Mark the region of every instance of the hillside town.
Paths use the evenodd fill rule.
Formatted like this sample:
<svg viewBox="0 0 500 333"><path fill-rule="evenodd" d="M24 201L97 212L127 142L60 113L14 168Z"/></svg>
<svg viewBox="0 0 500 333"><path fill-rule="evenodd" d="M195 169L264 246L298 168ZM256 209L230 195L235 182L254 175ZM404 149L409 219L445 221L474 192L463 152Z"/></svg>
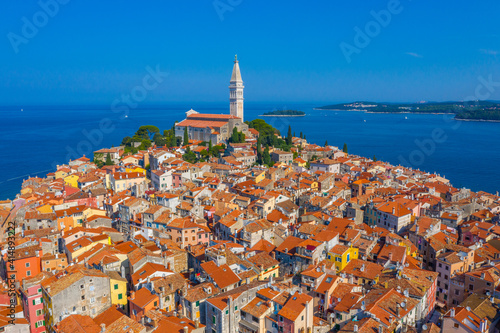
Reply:
<svg viewBox="0 0 500 333"><path fill-rule="evenodd" d="M43 177L26 178L16 199L0 201L2 260L0 264L0 332L123 332L138 333L161 332L201 333L300 332L307 333L499 332L500 272L500 196L455 187L443 176L350 154L346 148L309 143L304 134L281 133L261 120L243 121L243 83L236 58L230 85L230 115L203 114L190 109L183 120L161 134L156 126L141 126L134 136L125 138L120 146L103 148L69 162Z"/></svg>

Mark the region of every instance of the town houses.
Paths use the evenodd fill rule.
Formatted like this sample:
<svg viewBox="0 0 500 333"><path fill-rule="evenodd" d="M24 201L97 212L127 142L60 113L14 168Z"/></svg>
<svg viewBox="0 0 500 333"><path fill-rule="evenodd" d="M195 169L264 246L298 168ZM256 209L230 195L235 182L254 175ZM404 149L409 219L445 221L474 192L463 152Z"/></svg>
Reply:
<svg viewBox="0 0 500 333"><path fill-rule="evenodd" d="M140 135L151 136L139 143L127 141L116 147L104 147L96 151L93 160L83 157L60 166L45 177L26 178L17 197L0 204L2 258L0 264L0 330L4 332L223 332L320 332L440 332L498 332L500 285L500 196L456 188L443 176L355 155L331 145L321 146L275 128L261 120L243 121L243 86L238 59L234 61L230 85L230 114L204 114L189 109L186 118L161 135L153 126L141 127Z"/></svg>

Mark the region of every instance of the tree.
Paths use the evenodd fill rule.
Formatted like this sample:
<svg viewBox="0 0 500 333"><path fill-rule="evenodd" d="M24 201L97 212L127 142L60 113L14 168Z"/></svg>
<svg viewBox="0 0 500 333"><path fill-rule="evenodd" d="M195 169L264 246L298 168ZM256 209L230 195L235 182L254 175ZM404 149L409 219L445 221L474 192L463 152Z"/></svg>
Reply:
<svg viewBox="0 0 500 333"><path fill-rule="evenodd" d="M170 147L173 147L177 146L177 139L174 133L170 138Z"/></svg>
<svg viewBox="0 0 500 333"><path fill-rule="evenodd" d="M257 139L256 149L257 151L257 162L260 166L262 163L262 157L261 142L262 140L260 136Z"/></svg>
<svg viewBox="0 0 500 333"><path fill-rule="evenodd" d="M266 146L266 147L263 154L263 163L269 166L271 166L273 165L271 159L269 151L269 146Z"/></svg>
<svg viewBox="0 0 500 333"><path fill-rule="evenodd" d="M155 126L151 125L146 125L139 127L139 128L136 133L136 135L142 139L152 139L155 133L159 133L159 128Z"/></svg>
<svg viewBox="0 0 500 333"><path fill-rule="evenodd" d="M326 139L325 143L325 147L328 147L328 141Z"/></svg>
<svg viewBox="0 0 500 333"><path fill-rule="evenodd" d="M300 138L303 139L303 134L304 133L300 132Z"/></svg>
<svg viewBox="0 0 500 333"><path fill-rule="evenodd" d="M230 142L235 143L241 143L245 142L245 135L243 132L239 132L237 128L235 127L234 126L232 134L230 138Z"/></svg>
<svg viewBox="0 0 500 333"><path fill-rule="evenodd" d="M346 143L344 143L343 150L344 153L348 154L348 148Z"/></svg>
<svg viewBox="0 0 500 333"><path fill-rule="evenodd" d="M187 127L186 125L184 128L184 136L183 140L184 138L183 144L184 146L189 145L189 139Z"/></svg>
<svg viewBox="0 0 500 333"><path fill-rule="evenodd" d="M112 165L114 164L111 159L110 153L107 153L105 164L106 165Z"/></svg>
<svg viewBox="0 0 500 333"><path fill-rule="evenodd" d="M287 145L291 145L292 143L292 134L291 127L289 124L288 131L286 141Z"/></svg>
<svg viewBox="0 0 500 333"><path fill-rule="evenodd" d="M374 155L373 157L373 161L376 162L377 160L376 156Z"/></svg>
<svg viewBox="0 0 500 333"><path fill-rule="evenodd" d="M196 161L196 154L192 151L191 150L189 146L188 146L186 150L186 152L183 156L183 159L188 162L193 163L197 162Z"/></svg>
<svg viewBox="0 0 500 333"><path fill-rule="evenodd" d="M212 141L210 138L208 148L208 152L211 153L212 151L212 147L213 149L212 145Z"/></svg>
<svg viewBox="0 0 500 333"><path fill-rule="evenodd" d="M304 133L303 139L306 140L306 135Z"/></svg>
<svg viewBox="0 0 500 333"><path fill-rule="evenodd" d="M293 137L296 137L296 135L294 131L293 133Z"/></svg>

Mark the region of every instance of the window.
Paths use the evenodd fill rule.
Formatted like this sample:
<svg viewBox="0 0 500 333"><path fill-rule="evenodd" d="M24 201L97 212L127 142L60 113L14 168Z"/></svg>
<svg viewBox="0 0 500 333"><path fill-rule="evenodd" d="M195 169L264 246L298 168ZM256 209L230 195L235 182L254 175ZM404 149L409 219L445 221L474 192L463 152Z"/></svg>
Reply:
<svg viewBox="0 0 500 333"><path fill-rule="evenodd" d="M31 276L31 271L27 271L26 275L29 276Z"/></svg>
<svg viewBox="0 0 500 333"><path fill-rule="evenodd" d="M30 263L28 261L25 265L26 268L30 267Z"/></svg>
<svg viewBox="0 0 500 333"><path fill-rule="evenodd" d="M196 305L197 307L201 304L200 303L199 301L196 301Z"/></svg>
<svg viewBox="0 0 500 333"><path fill-rule="evenodd" d="M82 295L81 298L81 300L85 300L85 295Z"/></svg>
<svg viewBox="0 0 500 333"><path fill-rule="evenodd" d="M237 311L238 307L236 305L234 308L234 311Z"/></svg>
<svg viewBox="0 0 500 333"><path fill-rule="evenodd" d="M123 299L123 295L121 292L119 295L118 293L118 298L119 300Z"/></svg>
<svg viewBox="0 0 500 333"><path fill-rule="evenodd" d="M216 316L214 315L213 314L212 319L213 324L217 323L216 322Z"/></svg>
<svg viewBox="0 0 500 333"><path fill-rule="evenodd" d="M459 328L459 324L458 323L454 323L454 328Z"/></svg>
<svg viewBox="0 0 500 333"><path fill-rule="evenodd" d="M86 307L84 305L82 308L82 311L86 311Z"/></svg>
<svg viewBox="0 0 500 333"><path fill-rule="evenodd" d="M302 316L301 319L302 322L304 320L304 316Z"/></svg>
<svg viewBox="0 0 500 333"><path fill-rule="evenodd" d="M474 286L471 284L469 284L469 290L472 291L473 291L474 287L473 289Z"/></svg>
<svg viewBox="0 0 500 333"><path fill-rule="evenodd" d="M155 308L157 305L157 301L155 301L154 304Z"/></svg>
<svg viewBox="0 0 500 333"><path fill-rule="evenodd" d="M118 288L118 284L115 284L114 286L114 290L117 290Z"/></svg>

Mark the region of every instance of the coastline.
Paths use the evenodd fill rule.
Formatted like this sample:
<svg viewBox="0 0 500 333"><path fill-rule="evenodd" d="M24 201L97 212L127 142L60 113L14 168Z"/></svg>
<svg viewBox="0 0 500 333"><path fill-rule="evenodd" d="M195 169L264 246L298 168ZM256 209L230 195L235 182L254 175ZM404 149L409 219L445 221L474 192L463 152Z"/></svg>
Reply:
<svg viewBox="0 0 500 333"><path fill-rule="evenodd" d="M423 112L379 112L364 110L355 109L353 110L328 109L326 109L312 108L314 109L312 110L328 111L332 111L361 112L373 114L407 114L428 115L452 115L455 113L447 113L443 112L439 113ZM500 124L500 120L475 119L466 119L458 118L454 117L453 119L461 121L467 121L488 122L499 122Z"/></svg>
<svg viewBox="0 0 500 333"><path fill-rule="evenodd" d="M302 117L306 116L305 114L303 115L258 115L258 117Z"/></svg>
<svg viewBox="0 0 500 333"><path fill-rule="evenodd" d="M469 119L453 118L456 120L463 121L480 122L487 122L500 123L500 120L493 120L477 119Z"/></svg>

